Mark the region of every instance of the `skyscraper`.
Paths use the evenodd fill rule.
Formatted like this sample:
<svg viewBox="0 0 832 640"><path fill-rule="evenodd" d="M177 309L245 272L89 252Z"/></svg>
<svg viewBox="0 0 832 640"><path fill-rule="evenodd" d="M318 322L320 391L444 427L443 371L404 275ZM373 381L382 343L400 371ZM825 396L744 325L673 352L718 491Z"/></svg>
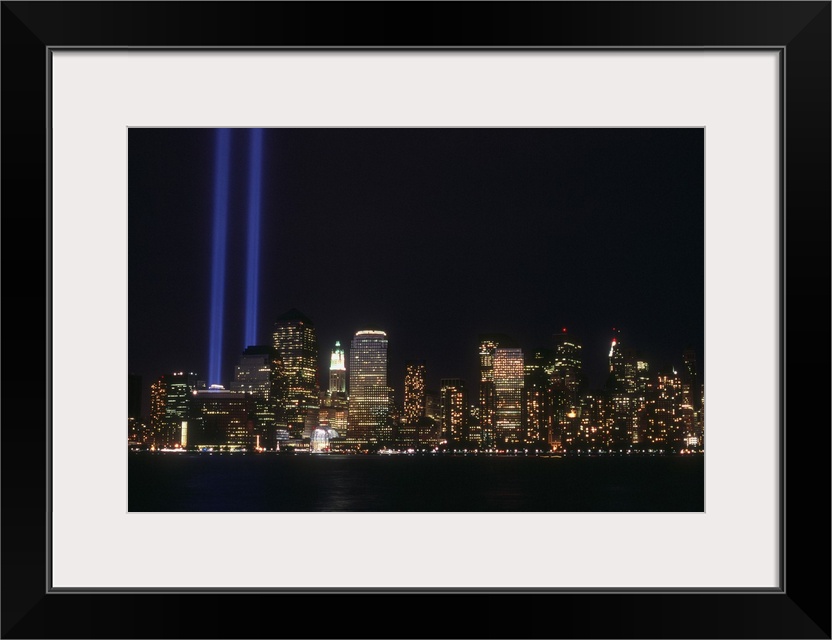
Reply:
<svg viewBox="0 0 832 640"><path fill-rule="evenodd" d="M494 358L495 350L499 347L514 347L515 345L512 339L503 334L487 334L480 336L479 345L480 380L479 395L479 413L480 423L479 427L482 439L483 446L492 446L495 442L495 421L496 401L494 381Z"/></svg>
<svg viewBox="0 0 832 640"><path fill-rule="evenodd" d="M623 347L619 331L614 329L614 333L609 354L610 374L606 384L607 400L602 432L603 436L601 444L606 447L622 449L638 442L639 438L637 425L638 421L637 415L643 396L638 393L639 386L643 383L643 379L646 372L643 368L639 374L639 362L636 350L631 347Z"/></svg>
<svg viewBox="0 0 832 640"><path fill-rule="evenodd" d="M468 400L464 380L457 378L443 378L441 382L441 414L442 436L451 444L460 444L467 443L468 437L467 427L468 407Z"/></svg>
<svg viewBox="0 0 832 640"><path fill-rule="evenodd" d="M582 346L580 342L570 335L564 327L560 333L556 333L554 337L555 349L555 370L553 374L556 385L565 387L575 394L580 385L582 376Z"/></svg>
<svg viewBox="0 0 832 640"><path fill-rule="evenodd" d="M524 361L522 349L516 348L508 348L498 347L494 349L493 362L493 379L495 404L494 415L494 426L495 436L498 443L513 444L520 444L526 441L522 430L521 411L524 376Z"/></svg>
<svg viewBox="0 0 832 640"><path fill-rule="evenodd" d="M685 413L682 409L683 403L683 394L681 376L670 366L666 371L658 373L654 380L654 387L649 391L644 406L639 409L638 416L639 442L649 447L663 449L684 448L686 435Z"/></svg>
<svg viewBox="0 0 832 640"><path fill-rule="evenodd" d="M278 428L287 429L293 438L308 437L317 426L318 419L319 399L317 373L318 350L316 332L312 321L298 310L293 308L279 317L274 324L272 339L273 352L272 373L272 388L274 392L275 421Z"/></svg>
<svg viewBox="0 0 832 640"><path fill-rule="evenodd" d="M398 429L397 440L401 446L414 446L418 441L418 429L421 421L425 420L426 410L426 369L424 360L410 360L405 363L404 402L401 423Z"/></svg>
<svg viewBox="0 0 832 640"><path fill-rule="evenodd" d="M193 373L178 372L162 375L156 382L151 385L151 431L157 447L173 447L181 444L182 438L182 423L189 419L192 393L198 386L197 374Z"/></svg>
<svg viewBox="0 0 832 640"><path fill-rule="evenodd" d="M344 351L340 344L340 341L336 341L335 347L331 353L330 366L329 389L329 393L331 397L338 395L346 395L346 364Z"/></svg>
<svg viewBox="0 0 832 640"><path fill-rule="evenodd" d="M364 444L377 441L380 434L385 430L389 409L389 390L387 380L388 358L388 341L386 332L377 330L361 330L356 333L352 341L349 357L350 364L348 372L349 382L349 399L348 438Z"/></svg>
<svg viewBox="0 0 832 640"><path fill-rule="evenodd" d="M623 383L625 375L624 366L624 353L621 344L620 331L613 329L614 335L612 339L609 355L609 364L610 372L614 380L619 383Z"/></svg>
<svg viewBox="0 0 832 640"><path fill-rule="evenodd" d="M553 379L555 372L556 355L554 351L549 349L536 349L527 355L524 370L523 411L523 428L524 436L527 442L542 442L550 440L550 432L554 426L555 408L555 397Z"/></svg>
<svg viewBox="0 0 832 640"><path fill-rule="evenodd" d="M271 348L264 345L248 346L241 355L235 368L235 375L230 387L232 391L249 393L251 397L252 416L254 420L254 432L260 446L270 448L274 446L273 438L274 410L270 399L271 389Z"/></svg>
<svg viewBox="0 0 832 640"><path fill-rule="evenodd" d="M337 340L331 353L329 374L329 387L327 393L321 393L321 407L319 411L319 426L325 429L334 429L338 434L339 439L347 436L347 421L348 409L346 388L347 372L344 350Z"/></svg>
<svg viewBox="0 0 832 640"><path fill-rule="evenodd" d="M425 385L426 369L425 362L420 360L406 362L406 366L404 390L404 420L405 424L415 424L419 419L425 415L426 389Z"/></svg>

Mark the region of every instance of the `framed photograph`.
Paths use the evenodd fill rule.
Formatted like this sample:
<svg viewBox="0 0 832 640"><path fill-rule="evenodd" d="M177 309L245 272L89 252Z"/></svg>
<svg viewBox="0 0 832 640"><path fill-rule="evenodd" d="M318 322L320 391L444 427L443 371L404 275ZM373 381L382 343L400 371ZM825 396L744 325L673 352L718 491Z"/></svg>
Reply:
<svg viewBox="0 0 832 640"><path fill-rule="evenodd" d="M31 318L45 317L43 352L16 354L7 340L2 632L5 637L256 637L285 635L316 606L309 637L492 637L830 637L829 419L815 408L828 395L829 377L807 361L829 329L830 135L830 2L664 3L3 3L4 191L7 238L32 238L23 254L9 242L6 267L7 335L32 335ZM436 622L440 610L466 616L465 631ZM184 388L188 414L175 413Z"/></svg>

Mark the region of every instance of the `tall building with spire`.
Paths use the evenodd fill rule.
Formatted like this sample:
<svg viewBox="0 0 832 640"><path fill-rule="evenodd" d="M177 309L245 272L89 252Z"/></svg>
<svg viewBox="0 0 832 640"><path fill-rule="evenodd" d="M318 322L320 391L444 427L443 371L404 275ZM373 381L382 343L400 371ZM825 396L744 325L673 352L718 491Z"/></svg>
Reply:
<svg viewBox="0 0 832 640"><path fill-rule="evenodd" d="M390 404L390 391L388 385L388 338L384 331L367 329L356 332L350 347L348 376L349 384L349 395L348 436L353 441L365 444L378 441L380 435L386 430Z"/></svg>
<svg viewBox="0 0 832 640"><path fill-rule="evenodd" d="M339 439L347 436L347 423L348 407L346 390L347 386L347 372L345 354L339 340L335 342L335 346L331 353L329 375L329 386L326 393L321 393L321 406L319 412L319 427L326 429L333 429L337 432Z"/></svg>
<svg viewBox="0 0 832 640"><path fill-rule="evenodd" d="M340 344L340 341L336 341L335 347L331 353L330 363L329 388L329 393L331 397L338 395L346 395L347 376L345 354L343 349Z"/></svg>
<svg viewBox="0 0 832 640"><path fill-rule="evenodd" d="M609 366L610 372L614 380L618 383L623 383L625 374L624 363L624 352L622 348L620 336L620 330L613 329L613 335L609 355Z"/></svg>
<svg viewBox="0 0 832 640"><path fill-rule="evenodd" d="M272 389L274 393L275 421L277 428L286 429L293 438L309 437L314 429L318 426L319 390L317 375L318 344L314 323L298 310L293 308L277 318L273 326L272 343L273 350L272 371Z"/></svg>

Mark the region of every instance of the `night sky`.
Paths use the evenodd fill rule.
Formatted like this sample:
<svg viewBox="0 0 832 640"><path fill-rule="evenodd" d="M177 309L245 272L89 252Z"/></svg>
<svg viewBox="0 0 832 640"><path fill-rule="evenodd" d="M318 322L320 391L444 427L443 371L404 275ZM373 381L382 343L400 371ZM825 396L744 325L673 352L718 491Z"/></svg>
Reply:
<svg viewBox="0 0 832 640"><path fill-rule="evenodd" d="M441 377L463 377L476 398L479 333L508 333L525 349L553 346L552 335L565 327L584 344L584 365L591 387L602 387L608 371L607 358L613 327L620 329L622 346L634 347L655 368L681 363L681 351L690 345L704 361L704 131L700 129L565 129L537 128L299 129L265 130L260 251L258 343L269 344L273 319L294 306L313 320L319 339L321 389L328 387L329 352L337 339L347 348L356 330L376 327L389 333L389 382L401 399L406 359L425 359L429 388L438 389ZM142 375L146 408L150 383L164 373L188 369L208 378L215 139L213 129L136 129L129 130L129 327L129 371ZM244 343L249 130L232 130L222 383L228 385Z"/></svg>

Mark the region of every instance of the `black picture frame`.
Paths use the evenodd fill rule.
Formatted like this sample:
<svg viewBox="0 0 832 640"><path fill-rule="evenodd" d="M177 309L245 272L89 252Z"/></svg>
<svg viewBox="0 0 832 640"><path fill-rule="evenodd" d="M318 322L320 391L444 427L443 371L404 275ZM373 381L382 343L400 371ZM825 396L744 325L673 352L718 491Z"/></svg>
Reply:
<svg viewBox="0 0 832 640"><path fill-rule="evenodd" d="M830 432L829 427L830 223L830 2L332 2L68 2L2 2L2 160L4 341L2 459L2 634L3 638L200 637L287 637L308 625L307 637L830 638ZM49 588L47 549L49 517L48 388L71 382L49 379L49 137L50 51L60 48L182 47L490 48L513 47L768 49L780 51L782 87L781 168L782 305L781 316L781 584L776 590L701 591L463 592L155 593L54 593Z"/></svg>

